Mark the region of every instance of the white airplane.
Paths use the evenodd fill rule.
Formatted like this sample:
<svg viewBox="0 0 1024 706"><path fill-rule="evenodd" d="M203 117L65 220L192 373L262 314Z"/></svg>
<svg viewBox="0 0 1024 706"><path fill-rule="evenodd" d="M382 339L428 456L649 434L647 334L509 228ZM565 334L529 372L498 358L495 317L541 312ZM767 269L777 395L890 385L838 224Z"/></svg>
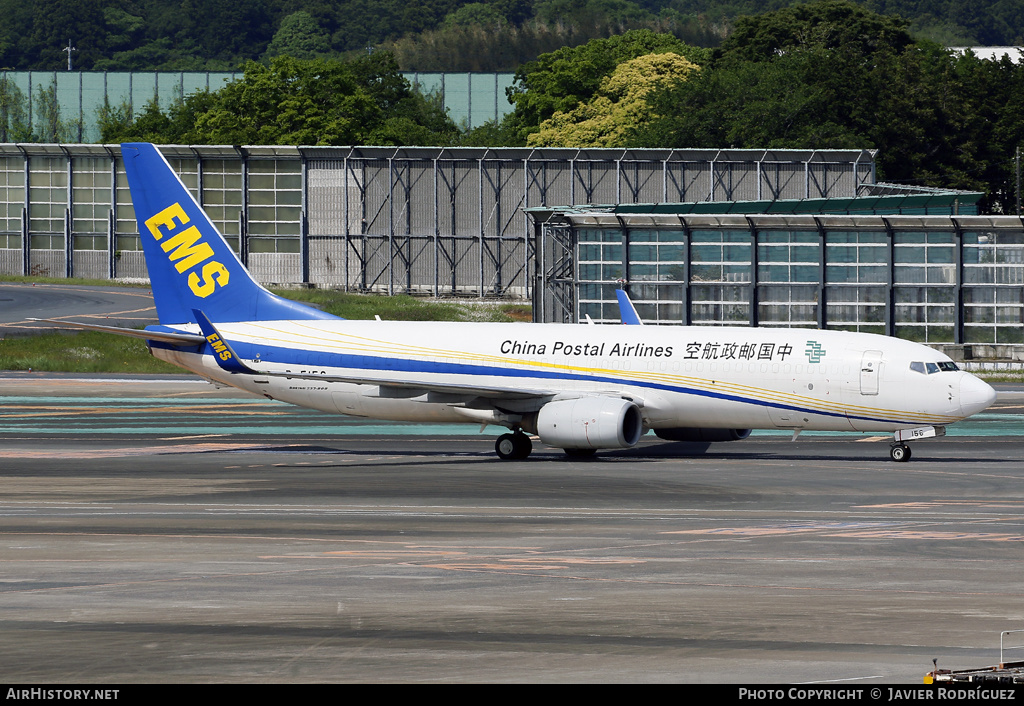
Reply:
<svg viewBox="0 0 1024 706"><path fill-rule="evenodd" d="M988 408L997 397L993 389L935 350L915 343L872 334L803 329L613 325L349 321L274 295L256 283L153 144L121 145L160 323L141 330L74 324L145 339L153 355L208 379L270 398L333 413L412 422L472 422L509 428L495 443L501 459L523 459L533 450L530 435L573 456L634 446L648 429L667 440L719 441L744 439L755 429L813 430L893 433L891 459L905 462L912 455L906 441L944 434L946 426ZM642 323L623 292L623 322Z"/></svg>

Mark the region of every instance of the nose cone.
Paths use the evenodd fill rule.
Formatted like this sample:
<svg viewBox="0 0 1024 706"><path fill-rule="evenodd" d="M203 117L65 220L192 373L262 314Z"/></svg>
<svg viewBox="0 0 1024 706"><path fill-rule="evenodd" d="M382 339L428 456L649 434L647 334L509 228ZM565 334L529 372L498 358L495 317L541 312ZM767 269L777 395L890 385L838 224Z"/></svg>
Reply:
<svg viewBox="0 0 1024 706"><path fill-rule="evenodd" d="M993 404L996 398L996 392L990 385L974 376L967 374L962 377L960 384L960 408L962 417L968 417L986 409Z"/></svg>

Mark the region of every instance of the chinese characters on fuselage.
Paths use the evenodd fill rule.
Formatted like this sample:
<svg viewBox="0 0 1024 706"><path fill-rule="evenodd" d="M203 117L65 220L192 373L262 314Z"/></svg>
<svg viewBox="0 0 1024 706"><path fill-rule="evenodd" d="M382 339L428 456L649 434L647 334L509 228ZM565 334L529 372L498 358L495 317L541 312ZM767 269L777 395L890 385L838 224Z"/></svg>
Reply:
<svg viewBox="0 0 1024 706"><path fill-rule="evenodd" d="M674 346L655 346L647 344L602 342L598 343L581 343L557 341L552 343L540 343L518 340L504 340L500 346L500 352L505 355L546 356L561 356L610 357L639 357L668 358L673 356ZM788 343L781 344L770 342L753 343L749 342L739 343L728 341L687 342L681 358L687 360L785 361L793 352L793 346Z"/></svg>
<svg viewBox="0 0 1024 706"><path fill-rule="evenodd" d="M780 345L773 343L745 343L739 344L732 342L695 342L686 344L686 353L682 358L693 360L769 360L784 361L792 352L792 346L786 342Z"/></svg>

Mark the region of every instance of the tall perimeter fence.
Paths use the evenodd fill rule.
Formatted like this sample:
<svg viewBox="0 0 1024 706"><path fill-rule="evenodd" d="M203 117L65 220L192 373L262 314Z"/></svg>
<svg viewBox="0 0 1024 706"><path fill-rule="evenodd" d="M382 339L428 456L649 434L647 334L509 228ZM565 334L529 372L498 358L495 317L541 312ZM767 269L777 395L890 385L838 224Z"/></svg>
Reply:
<svg viewBox="0 0 1024 706"><path fill-rule="evenodd" d="M265 283L332 287L355 291L529 298L534 284L534 226L525 208L593 204L728 202L852 197L875 180L873 152L858 150L639 150L599 149L161 146L161 150L256 278ZM4 144L0 146L0 274L96 278L147 278L143 253L118 145L59 144Z"/></svg>
<svg viewBox="0 0 1024 706"><path fill-rule="evenodd" d="M128 106L134 115L139 115L152 100L164 111L177 99L201 91L217 91L228 83L242 78L243 72L97 72L75 71L1 71L0 78L17 88L25 99L28 108L27 118L31 126L41 121L38 97L44 91L53 90L60 110L61 119L72 126L71 134L64 138L93 144L101 140L98 117L105 104L115 107ZM438 95L450 117L458 125L473 129L486 122L500 119L513 109L506 98L506 89L513 84L513 73L407 72L402 75L423 93Z"/></svg>

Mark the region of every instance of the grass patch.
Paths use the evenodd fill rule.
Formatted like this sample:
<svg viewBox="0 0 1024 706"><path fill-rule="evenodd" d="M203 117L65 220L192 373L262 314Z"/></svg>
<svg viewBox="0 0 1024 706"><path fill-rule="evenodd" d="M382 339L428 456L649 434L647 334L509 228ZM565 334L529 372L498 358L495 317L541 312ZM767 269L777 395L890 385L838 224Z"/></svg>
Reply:
<svg viewBox="0 0 1024 706"><path fill-rule="evenodd" d="M384 320L421 321L474 321L497 322L532 321L531 305L487 300L444 300L421 298L405 295L391 296L356 294L327 289L273 289L275 293L287 298L313 305L329 313L348 319L371 319L378 315Z"/></svg>
<svg viewBox="0 0 1024 706"><path fill-rule="evenodd" d="M976 371L972 373L977 377L989 383L1024 383L1024 372L1017 373L1002 371Z"/></svg>
<svg viewBox="0 0 1024 706"><path fill-rule="evenodd" d="M21 276L0 274L0 282L6 282L30 284L50 284L91 286L114 287L149 288L148 284L136 282L126 282L118 280L102 279L72 278L33 276Z"/></svg>
<svg viewBox="0 0 1024 706"><path fill-rule="evenodd" d="M182 369L159 360L150 355L144 342L138 339L92 331L58 332L22 337L10 337L0 340L0 370L93 373L183 373Z"/></svg>

